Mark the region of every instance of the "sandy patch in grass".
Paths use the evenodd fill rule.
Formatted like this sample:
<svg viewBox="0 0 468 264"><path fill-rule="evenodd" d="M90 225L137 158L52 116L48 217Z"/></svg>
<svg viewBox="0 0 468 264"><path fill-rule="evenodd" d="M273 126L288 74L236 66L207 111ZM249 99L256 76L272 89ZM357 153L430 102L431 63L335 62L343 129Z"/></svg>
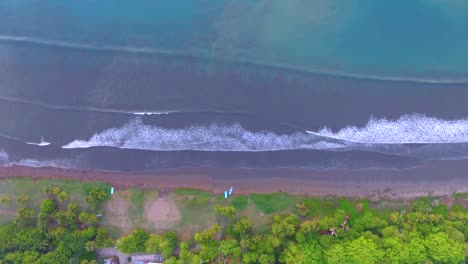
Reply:
<svg viewBox="0 0 468 264"><path fill-rule="evenodd" d="M167 229L172 227L178 224L181 219L181 214L176 204L171 200L166 197L161 197L153 201L147 201L144 208L145 216L146 221L150 224L154 226L155 229Z"/></svg>
<svg viewBox="0 0 468 264"><path fill-rule="evenodd" d="M117 226L121 231L126 232L131 231L132 227L131 217L128 213L129 205L128 201L124 198L117 195L114 195L111 200L108 201L104 206L105 217L104 220L104 225L113 226Z"/></svg>

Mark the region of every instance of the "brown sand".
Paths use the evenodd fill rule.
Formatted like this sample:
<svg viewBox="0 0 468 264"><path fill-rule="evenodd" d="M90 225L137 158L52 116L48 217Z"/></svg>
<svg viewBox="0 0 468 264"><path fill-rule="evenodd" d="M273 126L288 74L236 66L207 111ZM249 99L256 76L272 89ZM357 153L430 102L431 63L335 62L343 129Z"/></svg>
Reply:
<svg viewBox="0 0 468 264"><path fill-rule="evenodd" d="M149 201L145 206L145 217L148 223L152 225L157 229L168 229L172 227L178 223L181 219L181 215L177 206L173 201L167 199L167 196L157 198L155 201Z"/></svg>
<svg viewBox="0 0 468 264"><path fill-rule="evenodd" d="M132 230L133 226L131 217L128 213L129 205L126 199L119 196L115 196L104 204L106 214L104 218L104 224L111 226L116 226L125 232L128 232Z"/></svg>
<svg viewBox="0 0 468 264"><path fill-rule="evenodd" d="M468 160L453 160L451 161L432 161L416 168L400 170L389 170L375 169L359 170L339 169L324 171L305 169L239 169L191 168L142 173L125 173L75 170L50 167L33 168L24 166L0 167L0 178L19 177L48 178L65 178L83 181L93 181L108 182L118 189L131 187L152 188L157 189L164 193L175 188L191 188L209 191L216 194L222 193L230 187L234 186L234 194L285 192L293 194L305 194L315 196L337 195L342 196L355 196L401 198L409 198L428 195L443 196L456 192L468 192Z"/></svg>

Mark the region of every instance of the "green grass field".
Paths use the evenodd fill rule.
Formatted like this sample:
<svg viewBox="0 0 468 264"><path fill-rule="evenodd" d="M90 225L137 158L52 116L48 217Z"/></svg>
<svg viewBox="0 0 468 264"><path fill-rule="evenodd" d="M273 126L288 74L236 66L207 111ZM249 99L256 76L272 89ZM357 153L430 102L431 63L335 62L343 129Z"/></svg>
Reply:
<svg viewBox="0 0 468 264"><path fill-rule="evenodd" d="M284 210L293 208L300 199L299 197L295 197L284 193L276 193L272 194L250 194L249 198L256 206L258 210L266 214L270 214L279 212Z"/></svg>
<svg viewBox="0 0 468 264"><path fill-rule="evenodd" d="M230 199L231 204L237 209L235 210L244 210L247 208L249 200L249 197L247 196L231 196Z"/></svg>

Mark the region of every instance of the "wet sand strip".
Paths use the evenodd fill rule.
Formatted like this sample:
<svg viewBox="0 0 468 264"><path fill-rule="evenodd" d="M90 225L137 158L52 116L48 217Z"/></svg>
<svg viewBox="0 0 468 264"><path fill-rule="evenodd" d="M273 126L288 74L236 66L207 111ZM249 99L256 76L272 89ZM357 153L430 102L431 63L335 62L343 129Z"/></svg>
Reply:
<svg viewBox="0 0 468 264"><path fill-rule="evenodd" d="M42 167L38 168L21 166L0 167L0 178L23 177L72 179L82 181L91 181L108 182L118 189L131 187L146 188L153 188L165 191L169 191L175 188L191 188L209 191L215 194L221 193L233 185L235 194L286 192L292 194L296 194L316 196L328 196L332 195L347 196L403 198L410 198L427 195L442 196L457 192L468 192L468 159L462 160L430 161L418 167L407 169L367 169L363 170L343 169L337 169L325 171L297 168L271 169L195 168L186 168L162 170L151 172L120 173L116 172L67 169L53 167Z"/></svg>

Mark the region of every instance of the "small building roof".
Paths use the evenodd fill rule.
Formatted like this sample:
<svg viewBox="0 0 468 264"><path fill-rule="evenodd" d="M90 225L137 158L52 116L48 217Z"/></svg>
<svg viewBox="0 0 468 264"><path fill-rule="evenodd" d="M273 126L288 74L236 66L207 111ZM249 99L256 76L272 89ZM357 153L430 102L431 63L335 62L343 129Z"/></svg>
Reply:
<svg viewBox="0 0 468 264"><path fill-rule="evenodd" d="M131 256L132 262L134 264L157 264L164 263L164 259L161 255L153 254L143 254L139 255L133 255Z"/></svg>

